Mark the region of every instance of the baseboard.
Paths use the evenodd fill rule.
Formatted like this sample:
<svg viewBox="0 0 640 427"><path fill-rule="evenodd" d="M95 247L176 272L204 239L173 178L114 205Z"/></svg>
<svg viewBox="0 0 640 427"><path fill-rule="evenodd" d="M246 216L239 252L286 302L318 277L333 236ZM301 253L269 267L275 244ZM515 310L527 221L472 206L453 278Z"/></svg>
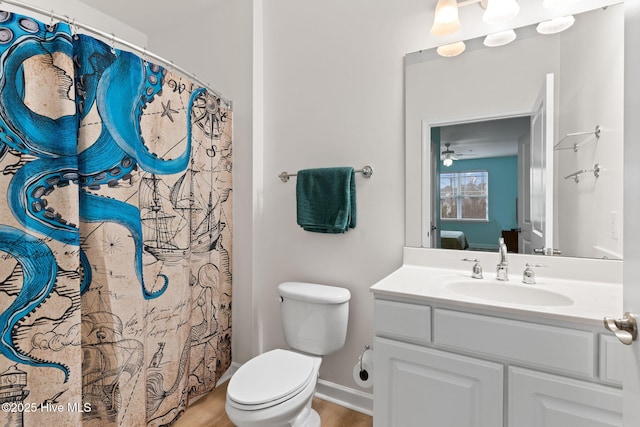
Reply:
<svg viewBox="0 0 640 427"><path fill-rule="evenodd" d="M364 392L350 388L324 380L319 378L316 391L316 397L367 415L373 415L373 395L369 393Z"/></svg>

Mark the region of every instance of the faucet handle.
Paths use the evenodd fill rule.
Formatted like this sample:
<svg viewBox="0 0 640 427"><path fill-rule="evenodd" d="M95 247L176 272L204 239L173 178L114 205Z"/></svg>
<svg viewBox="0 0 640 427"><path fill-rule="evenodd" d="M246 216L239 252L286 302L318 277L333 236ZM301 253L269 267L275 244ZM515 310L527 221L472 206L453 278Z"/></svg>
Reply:
<svg viewBox="0 0 640 427"><path fill-rule="evenodd" d="M461 260L467 262L473 262L475 263L472 268L472 276L470 277L477 279L482 279L483 277L482 268L480 264L480 262L478 258L465 258Z"/></svg>
<svg viewBox="0 0 640 427"><path fill-rule="evenodd" d="M523 273L523 276L522 283L529 284L534 284L536 283L535 278L535 272L534 272L533 268L541 268L546 267L545 265L526 263L525 265L525 269Z"/></svg>

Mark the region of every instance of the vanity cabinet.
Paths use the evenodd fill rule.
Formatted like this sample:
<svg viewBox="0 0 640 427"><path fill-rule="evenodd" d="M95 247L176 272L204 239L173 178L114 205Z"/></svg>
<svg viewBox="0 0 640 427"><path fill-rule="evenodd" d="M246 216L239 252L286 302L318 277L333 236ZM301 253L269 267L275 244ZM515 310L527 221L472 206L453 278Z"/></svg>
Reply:
<svg viewBox="0 0 640 427"><path fill-rule="evenodd" d="M509 367L508 401L509 401L508 425L522 427L599 427L622 426L622 399L620 390L602 385L515 367Z"/></svg>
<svg viewBox="0 0 640 427"><path fill-rule="evenodd" d="M374 364L376 371L374 386L374 427L451 426L504 427L622 427L622 406L621 373L615 368L621 364L621 344L600 333L598 326L558 321L536 321L517 314L484 312L477 309L435 302L385 299L377 296L375 300L375 315Z"/></svg>
<svg viewBox="0 0 640 427"><path fill-rule="evenodd" d="M375 338L375 351L378 355L374 365L383 367L384 372L375 384L374 426L429 426L450 427L465 426L492 427L503 425L503 405L502 398L496 398L503 395L503 365L416 345L379 338Z"/></svg>

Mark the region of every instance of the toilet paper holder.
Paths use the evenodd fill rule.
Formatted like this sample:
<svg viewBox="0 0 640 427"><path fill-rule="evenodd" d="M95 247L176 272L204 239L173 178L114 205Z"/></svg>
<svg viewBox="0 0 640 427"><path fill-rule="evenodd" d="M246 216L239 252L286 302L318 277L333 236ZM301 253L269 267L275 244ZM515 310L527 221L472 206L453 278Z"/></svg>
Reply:
<svg viewBox="0 0 640 427"><path fill-rule="evenodd" d="M369 373L368 372L363 366L363 359L366 352L373 349L368 345L366 345L364 349L361 353L359 359L359 376L362 381L367 381L369 377Z"/></svg>

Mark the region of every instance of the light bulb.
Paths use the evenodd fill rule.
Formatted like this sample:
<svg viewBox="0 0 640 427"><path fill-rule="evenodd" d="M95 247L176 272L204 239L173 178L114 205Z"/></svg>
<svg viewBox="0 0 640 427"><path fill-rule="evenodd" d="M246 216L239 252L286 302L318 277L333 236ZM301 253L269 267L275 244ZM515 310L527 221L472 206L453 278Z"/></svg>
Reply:
<svg viewBox="0 0 640 427"><path fill-rule="evenodd" d="M516 32L512 29L504 31L487 35L484 40L483 44L488 47L496 47L505 45L512 42L516 39Z"/></svg>
<svg viewBox="0 0 640 427"><path fill-rule="evenodd" d="M554 18L548 21L540 22L536 28L537 32L541 34L553 34L561 32L571 27L575 23L575 18L571 15L567 16Z"/></svg>
<svg viewBox="0 0 640 427"><path fill-rule="evenodd" d="M483 15L483 21L488 24L497 24L506 22L515 17L519 13L520 7L516 0L487 0L487 7Z"/></svg>
<svg viewBox="0 0 640 427"><path fill-rule="evenodd" d="M542 5L546 8L559 8L569 6L574 4L579 0L544 0Z"/></svg>
<svg viewBox="0 0 640 427"><path fill-rule="evenodd" d="M430 32L434 35L441 36L455 33L461 26L458 15L458 6L456 0L439 0L436 6L434 17L434 22Z"/></svg>
<svg viewBox="0 0 640 427"><path fill-rule="evenodd" d="M441 46L436 49L437 53L441 56L446 57L452 57L456 56L460 54L464 51L466 47L463 41L450 44Z"/></svg>

